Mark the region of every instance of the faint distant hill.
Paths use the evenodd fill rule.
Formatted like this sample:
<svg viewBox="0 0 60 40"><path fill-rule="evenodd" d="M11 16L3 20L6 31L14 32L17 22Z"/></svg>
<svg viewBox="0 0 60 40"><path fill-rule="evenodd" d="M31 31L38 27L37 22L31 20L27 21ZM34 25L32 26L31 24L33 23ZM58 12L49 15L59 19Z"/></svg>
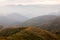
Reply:
<svg viewBox="0 0 60 40"><path fill-rule="evenodd" d="M51 15L43 15L45 16L41 16L33 18L29 20L28 20L21 25L24 26L31 26L43 29L43 30L47 30L54 33L59 33L60 35L60 25L59 27L60 23L60 19L59 16ZM56 18L57 18L57 19L56 20Z"/></svg>
<svg viewBox="0 0 60 40"><path fill-rule="evenodd" d="M52 15L44 15L46 16L41 16L33 18L23 23L22 26L31 26L43 29L44 30L45 30L58 34L60 34L60 16Z"/></svg>
<svg viewBox="0 0 60 40"><path fill-rule="evenodd" d="M0 24L3 25L9 25L14 24L17 23L15 24L20 23L26 21L28 18L19 14L20 13L14 13L4 16L0 16Z"/></svg>
<svg viewBox="0 0 60 40"><path fill-rule="evenodd" d="M45 23L51 23L49 22L53 20L57 17L54 15L46 15L42 16L39 16L28 20L21 25L24 26L39 26Z"/></svg>
<svg viewBox="0 0 60 40"><path fill-rule="evenodd" d="M53 12L48 15L53 15L60 16L60 11L56 12Z"/></svg>

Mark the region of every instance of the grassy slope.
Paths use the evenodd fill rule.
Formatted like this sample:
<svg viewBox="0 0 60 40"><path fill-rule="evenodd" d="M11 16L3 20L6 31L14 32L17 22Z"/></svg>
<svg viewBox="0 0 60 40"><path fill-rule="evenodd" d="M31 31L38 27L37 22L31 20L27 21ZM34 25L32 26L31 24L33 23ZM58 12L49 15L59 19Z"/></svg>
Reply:
<svg viewBox="0 0 60 40"><path fill-rule="evenodd" d="M0 38L6 40L4 39L8 40L59 40L57 36L54 34L50 33L50 32L39 29L37 28L27 27L22 30L20 30L20 31L15 33L11 35L10 33L8 36L7 38L7 36L4 38L3 37L5 36L1 37Z"/></svg>
<svg viewBox="0 0 60 40"><path fill-rule="evenodd" d="M33 27L25 27L25 28L15 28L15 29L13 28L13 31L11 29L9 29L10 31L8 31L9 32L7 36L5 35L6 36L3 35L0 37L0 40L59 40L59 38L56 35L49 32L48 31L42 30L38 28L33 28ZM5 29L5 32L7 33L6 29ZM16 31L17 29L19 29L19 31ZM14 32L14 34L10 32ZM16 32L14 32L15 30ZM0 32L3 33L3 32Z"/></svg>

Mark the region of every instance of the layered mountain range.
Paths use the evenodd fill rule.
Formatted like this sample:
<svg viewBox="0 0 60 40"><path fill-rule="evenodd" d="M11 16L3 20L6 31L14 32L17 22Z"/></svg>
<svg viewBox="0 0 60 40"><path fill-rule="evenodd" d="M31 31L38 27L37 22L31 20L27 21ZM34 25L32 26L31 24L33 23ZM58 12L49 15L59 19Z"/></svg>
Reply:
<svg viewBox="0 0 60 40"><path fill-rule="evenodd" d="M18 13L14 13L4 16L0 16L0 25L11 25L17 23L15 24L20 23L21 23L29 19L28 18L28 17L23 16Z"/></svg>

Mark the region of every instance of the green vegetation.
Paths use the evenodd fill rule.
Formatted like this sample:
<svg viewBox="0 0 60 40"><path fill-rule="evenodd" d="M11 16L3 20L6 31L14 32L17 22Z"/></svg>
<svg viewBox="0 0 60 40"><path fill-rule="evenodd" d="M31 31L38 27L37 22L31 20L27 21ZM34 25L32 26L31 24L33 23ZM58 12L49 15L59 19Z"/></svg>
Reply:
<svg viewBox="0 0 60 40"><path fill-rule="evenodd" d="M22 25L22 26L21 25L13 26L13 27L10 26L9 28L2 29L3 26L0 25L0 28L1 30L0 30L0 40L60 40L60 17L58 17L56 18L55 16L53 18L51 16L47 16L45 17L45 16L43 18L37 17L37 19L34 18L34 19L31 19L31 21L28 20L27 23L25 22L25 23L21 23L25 25ZM52 20L49 19L52 18ZM26 25L27 25L27 28ZM19 27L19 28L16 28ZM22 26L24 26L22 27ZM47 20L48 19L48 20ZM21 27L20 26L21 26ZM32 27L31 27L32 26Z"/></svg>
<svg viewBox="0 0 60 40"><path fill-rule="evenodd" d="M0 36L5 36L6 37L10 35L14 34L21 31L22 30L26 28L22 27L20 28L7 28L0 31Z"/></svg>
<svg viewBox="0 0 60 40"><path fill-rule="evenodd" d="M59 40L59 38L54 34L44 30L38 28L28 27L23 27L21 28L12 28L4 29L0 31L1 37L0 35L0 40Z"/></svg>

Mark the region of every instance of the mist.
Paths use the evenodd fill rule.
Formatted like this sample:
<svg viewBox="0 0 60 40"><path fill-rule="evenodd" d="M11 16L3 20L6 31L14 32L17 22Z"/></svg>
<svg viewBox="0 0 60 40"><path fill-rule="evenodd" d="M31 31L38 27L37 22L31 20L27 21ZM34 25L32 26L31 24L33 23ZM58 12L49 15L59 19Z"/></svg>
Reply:
<svg viewBox="0 0 60 40"><path fill-rule="evenodd" d="M60 10L60 5L8 5L0 7L0 15L6 15L14 13L17 13L30 18L40 16L50 14L48 13L59 12Z"/></svg>

